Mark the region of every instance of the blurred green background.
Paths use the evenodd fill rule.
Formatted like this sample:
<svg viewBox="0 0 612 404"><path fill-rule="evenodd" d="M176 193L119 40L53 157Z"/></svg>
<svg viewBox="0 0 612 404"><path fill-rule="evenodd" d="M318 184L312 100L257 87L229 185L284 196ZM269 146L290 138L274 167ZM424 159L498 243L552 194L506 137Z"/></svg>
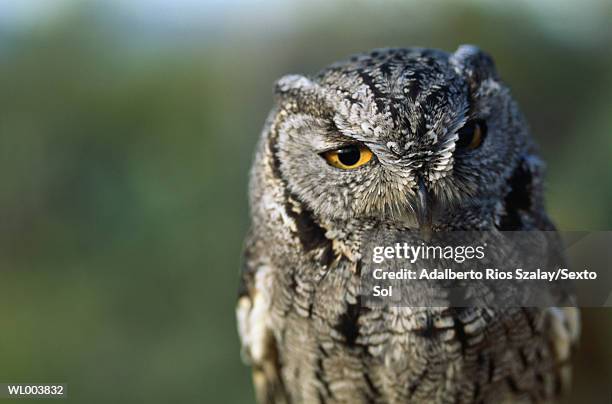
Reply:
<svg viewBox="0 0 612 404"><path fill-rule="evenodd" d="M612 230L612 3L608 1L487 2L483 1L254 1L136 0L130 1L0 0L0 367L0 382L67 382L70 403L162 403L252 403L249 370L241 364L233 314L243 236L248 225L246 183L254 146L271 102L273 80L287 73L313 73L328 63L374 47L419 45L453 50L461 43L475 43L493 54L501 74L521 104L549 166L548 207L560 228L568 230ZM582 346L577 355L576 382L572 402L610 403L612 379L612 314L603 308L586 310Z"/></svg>

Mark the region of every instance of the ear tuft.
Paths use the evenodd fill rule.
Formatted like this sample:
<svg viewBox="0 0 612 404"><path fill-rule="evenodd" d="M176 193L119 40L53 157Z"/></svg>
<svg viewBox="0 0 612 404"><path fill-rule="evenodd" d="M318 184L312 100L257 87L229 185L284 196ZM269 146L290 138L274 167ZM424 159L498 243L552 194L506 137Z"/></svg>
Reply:
<svg viewBox="0 0 612 404"><path fill-rule="evenodd" d="M274 93L281 96L298 92L310 92L315 88L316 84L312 81L306 77L301 75L295 74L289 74L291 75L286 75L280 78L275 84Z"/></svg>
<svg viewBox="0 0 612 404"><path fill-rule="evenodd" d="M498 76L494 62L491 56L476 46L472 45L460 45L458 49L451 56L450 61L460 73L466 75L472 85L476 85L484 80L491 78L497 80Z"/></svg>

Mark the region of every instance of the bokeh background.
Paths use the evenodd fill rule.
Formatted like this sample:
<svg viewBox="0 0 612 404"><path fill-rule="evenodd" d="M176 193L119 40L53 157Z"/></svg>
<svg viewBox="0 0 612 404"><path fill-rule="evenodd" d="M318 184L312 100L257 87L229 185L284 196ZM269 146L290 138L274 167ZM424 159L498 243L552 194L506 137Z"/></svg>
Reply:
<svg viewBox="0 0 612 404"><path fill-rule="evenodd" d="M71 403L253 403L249 371L240 362L234 312L242 239L248 225L246 183L254 146L272 100L272 82L285 73L313 73L328 63L374 47L419 45L453 50L461 43L476 43L494 56L501 74L521 104L549 166L548 206L559 227L566 230L612 230L612 3L608 1L368 1L135 0L131 1L0 0L0 382L67 382ZM612 317L609 310L591 309L584 311L585 327L577 362L574 395L568 402L609 403L612 396Z"/></svg>

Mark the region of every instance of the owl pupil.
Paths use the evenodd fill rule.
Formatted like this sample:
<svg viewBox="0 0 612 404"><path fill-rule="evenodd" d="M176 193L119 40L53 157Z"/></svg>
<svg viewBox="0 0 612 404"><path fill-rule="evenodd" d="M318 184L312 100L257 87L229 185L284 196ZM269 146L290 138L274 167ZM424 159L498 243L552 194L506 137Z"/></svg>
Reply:
<svg viewBox="0 0 612 404"><path fill-rule="evenodd" d="M350 166L355 164L359 161L360 157L360 149L356 146L349 146L338 150L338 159L343 165Z"/></svg>
<svg viewBox="0 0 612 404"><path fill-rule="evenodd" d="M457 149L474 149L480 146L486 135L486 130L487 128L485 122L481 120L471 120L466 123L458 132L458 139L456 145Z"/></svg>
<svg viewBox="0 0 612 404"><path fill-rule="evenodd" d="M469 146L472 141L474 134L475 134L476 126L475 122L472 121L465 124L458 132L459 138L457 142L457 148L463 148Z"/></svg>

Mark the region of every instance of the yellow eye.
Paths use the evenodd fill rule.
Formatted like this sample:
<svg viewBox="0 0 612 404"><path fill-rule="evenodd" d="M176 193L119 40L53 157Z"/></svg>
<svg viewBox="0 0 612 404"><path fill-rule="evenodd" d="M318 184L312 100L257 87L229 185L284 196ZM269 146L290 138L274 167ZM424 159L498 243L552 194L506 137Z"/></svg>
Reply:
<svg viewBox="0 0 612 404"><path fill-rule="evenodd" d="M467 149L472 150L478 148L482 143L486 135L487 128L485 122L481 120L473 120L467 122L458 132L458 139L456 145L457 149Z"/></svg>
<svg viewBox="0 0 612 404"><path fill-rule="evenodd" d="M339 149L328 151L322 154L325 159L331 166L342 169L354 169L363 165L370 161L373 155L371 151L366 147L362 145L350 145Z"/></svg>

